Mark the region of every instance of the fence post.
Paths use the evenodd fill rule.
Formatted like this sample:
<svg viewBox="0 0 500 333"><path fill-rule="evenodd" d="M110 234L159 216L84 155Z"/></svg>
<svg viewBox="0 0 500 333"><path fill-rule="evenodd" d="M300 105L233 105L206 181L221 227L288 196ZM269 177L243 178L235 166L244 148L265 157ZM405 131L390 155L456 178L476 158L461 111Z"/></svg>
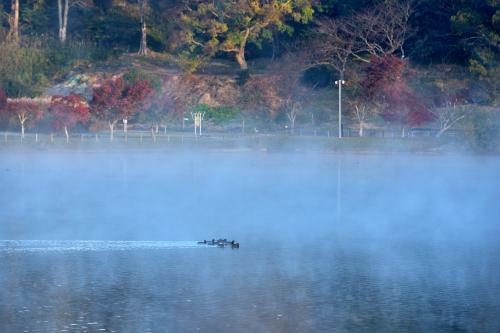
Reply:
<svg viewBox="0 0 500 333"><path fill-rule="evenodd" d="M4 134L5 143L9 142L8 141L8 135L6 131Z"/></svg>
<svg viewBox="0 0 500 333"><path fill-rule="evenodd" d="M54 141L53 133L51 133L50 136L51 143L55 142Z"/></svg>
<svg viewBox="0 0 500 333"><path fill-rule="evenodd" d="M35 133L35 142L38 143L38 133Z"/></svg>
<svg viewBox="0 0 500 333"><path fill-rule="evenodd" d="M98 135L96 132L95 137L95 141L98 142L99 141L98 136Z"/></svg>
<svg viewBox="0 0 500 333"><path fill-rule="evenodd" d="M143 135L141 132L140 137L140 143L143 143Z"/></svg>
<svg viewBox="0 0 500 333"><path fill-rule="evenodd" d="M167 135L167 143L170 143L170 135Z"/></svg>
<svg viewBox="0 0 500 333"><path fill-rule="evenodd" d="M152 126L151 128L151 134L153 141L153 143L156 143L156 135L155 130Z"/></svg>

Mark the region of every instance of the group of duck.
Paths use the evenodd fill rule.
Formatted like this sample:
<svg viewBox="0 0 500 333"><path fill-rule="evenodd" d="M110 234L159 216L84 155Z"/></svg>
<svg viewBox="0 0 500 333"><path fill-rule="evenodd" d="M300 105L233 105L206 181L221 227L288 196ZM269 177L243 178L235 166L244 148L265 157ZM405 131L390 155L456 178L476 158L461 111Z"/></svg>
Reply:
<svg viewBox="0 0 500 333"><path fill-rule="evenodd" d="M239 248L239 243L235 242L234 240L230 241L229 241L226 239L219 239L217 240L214 239L207 241L208 240L198 241L198 244L202 245L206 245L219 247L223 248L228 247L235 249L233 248Z"/></svg>

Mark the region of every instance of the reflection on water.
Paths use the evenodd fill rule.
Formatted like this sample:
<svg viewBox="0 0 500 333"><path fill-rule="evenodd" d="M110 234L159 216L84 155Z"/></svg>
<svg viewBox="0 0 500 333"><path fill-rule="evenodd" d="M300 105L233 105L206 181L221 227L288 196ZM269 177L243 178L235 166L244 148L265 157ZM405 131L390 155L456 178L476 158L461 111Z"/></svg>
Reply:
<svg viewBox="0 0 500 333"><path fill-rule="evenodd" d="M0 302L0 325L2 332L99 332L173 332L220 331L263 332L376 331L387 332L418 331L422 332L455 331L493 332L500 329L499 310L500 285L498 281L500 266L495 254L500 252L499 245L486 252L483 248L469 249L434 247L425 244L393 242L383 244L378 240L363 239L363 245L337 239L333 242L296 244L282 243L254 244L237 250L200 247L120 247L120 251L114 251L115 245L99 245L100 250L90 251L79 242L66 242L67 251L17 251L14 243L11 250L0 250L2 264Z"/></svg>
<svg viewBox="0 0 500 333"><path fill-rule="evenodd" d="M0 240L0 253L3 252L11 253L16 252L35 252L39 253L43 252L62 251L117 251L145 249L155 250L166 249L193 248L210 247L208 246L199 245L196 241L123 241L77 241L73 240L69 241L53 240Z"/></svg>
<svg viewBox="0 0 500 333"><path fill-rule="evenodd" d="M226 154L187 155L85 152L3 154L0 159L0 240L0 272L0 332L200 332L500 332L500 241L500 208L497 203L500 190L499 159L432 156L362 156L253 154L237 155ZM236 250L201 246L194 241L221 237L238 240L242 247Z"/></svg>

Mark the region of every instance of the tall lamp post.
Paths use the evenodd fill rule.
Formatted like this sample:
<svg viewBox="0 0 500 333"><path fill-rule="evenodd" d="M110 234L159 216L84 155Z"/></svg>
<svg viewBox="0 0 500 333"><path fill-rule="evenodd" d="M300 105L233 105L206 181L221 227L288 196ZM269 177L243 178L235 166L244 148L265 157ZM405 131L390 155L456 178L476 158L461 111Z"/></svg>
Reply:
<svg viewBox="0 0 500 333"><path fill-rule="evenodd" d="M334 82L336 83L334 84L338 85L339 89L339 97L338 108L339 106L338 115L338 137L341 138L342 138L342 116L341 109L342 105L341 103L342 85L346 83L345 82L344 80L339 80Z"/></svg>

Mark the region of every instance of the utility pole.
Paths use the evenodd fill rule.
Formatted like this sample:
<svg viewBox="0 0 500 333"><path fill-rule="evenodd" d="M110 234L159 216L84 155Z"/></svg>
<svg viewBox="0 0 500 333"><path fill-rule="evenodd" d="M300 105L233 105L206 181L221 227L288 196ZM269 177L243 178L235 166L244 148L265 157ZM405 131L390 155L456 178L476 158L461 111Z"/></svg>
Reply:
<svg viewBox="0 0 500 333"><path fill-rule="evenodd" d="M339 98L338 105L338 137L341 138L342 138L342 108L341 100L342 90L342 85L346 83L345 82L344 80L339 80L334 82L336 83L334 84L338 85L339 89L339 93L338 94Z"/></svg>

